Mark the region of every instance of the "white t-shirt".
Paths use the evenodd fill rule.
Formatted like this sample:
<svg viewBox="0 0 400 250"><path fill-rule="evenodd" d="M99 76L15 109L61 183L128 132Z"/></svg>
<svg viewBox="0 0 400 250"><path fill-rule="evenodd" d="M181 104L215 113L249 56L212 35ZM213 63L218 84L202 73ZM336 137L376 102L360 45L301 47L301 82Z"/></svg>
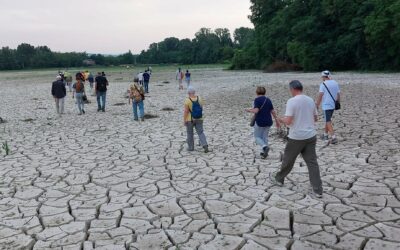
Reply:
<svg viewBox="0 0 400 250"><path fill-rule="evenodd" d="M137 76L139 80L139 81L143 81L144 77L143 79L143 73L139 73Z"/></svg>
<svg viewBox="0 0 400 250"><path fill-rule="evenodd" d="M319 91L321 93L323 93L322 104L322 110L334 110L335 108L335 101L334 101L326 88L323 83L321 83ZM326 80L325 83L332 95L335 99L336 101L338 93L340 93L340 89L338 84L336 81L332 80Z"/></svg>
<svg viewBox="0 0 400 250"><path fill-rule="evenodd" d="M290 128L288 138L295 140L304 140L312 138L316 135L315 118L317 111L315 103L312 98L305 95L298 95L288 100L286 108L286 112L285 116L293 117L293 121L289 128Z"/></svg>

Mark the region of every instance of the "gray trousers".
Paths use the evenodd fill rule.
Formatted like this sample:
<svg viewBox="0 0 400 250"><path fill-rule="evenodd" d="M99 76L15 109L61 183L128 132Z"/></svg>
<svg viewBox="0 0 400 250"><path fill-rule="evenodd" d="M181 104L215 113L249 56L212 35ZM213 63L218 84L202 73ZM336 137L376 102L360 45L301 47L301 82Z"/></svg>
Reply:
<svg viewBox="0 0 400 250"><path fill-rule="evenodd" d="M322 183L320 175L320 171L317 159L316 150L316 144L317 140L316 136L306 140L294 140L289 138L284 152L283 160L280 171L275 176L276 180L283 183L285 178L292 170L295 162L298 155L301 154L307 165L309 174L309 179L313 189L315 193L322 194L323 190Z"/></svg>
<svg viewBox="0 0 400 250"><path fill-rule="evenodd" d="M195 120L191 122L186 122L187 136L188 149L189 151L193 151L194 149L194 127L199 137L200 143L203 147L208 145L205 134L204 135L203 124L203 120Z"/></svg>
<svg viewBox="0 0 400 250"><path fill-rule="evenodd" d="M64 104L65 98L55 98L55 101L57 114L63 114L64 112Z"/></svg>

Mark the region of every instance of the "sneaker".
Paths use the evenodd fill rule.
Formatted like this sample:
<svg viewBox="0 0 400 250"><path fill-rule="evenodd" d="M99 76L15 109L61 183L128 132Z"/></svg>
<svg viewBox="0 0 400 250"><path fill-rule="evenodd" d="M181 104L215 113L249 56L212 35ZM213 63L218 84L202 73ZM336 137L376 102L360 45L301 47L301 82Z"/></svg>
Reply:
<svg viewBox="0 0 400 250"><path fill-rule="evenodd" d="M105 109L103 107L102 112L105 112Z"/></svg>
<svg viewBox="0 0 400 250"><path fill-rule="evenodd" d="M268 157L269 151L270 150L268 146L266 146L263 148L263 152L264 158Z"/></svg>
<svg viewBox="0 0 400 250"><path fill-rule="evenodd" d="M322 193L320 194L313 191L312 191L309 193L310 197L314 198L318 198L319 199L323 197Z"/></svg>
<svg viewBox="0 0 400 250"><path fill-rule="evenodd" d="M85 114L85 110L82 110L82 113Z"/></svg>
<svg viewBox="0 0 400 250"><path fill-rule="evenodd" d="M98 107L97 112L100 112L102 110L99 108Z"/></svg>
<svg viewBox="0 0 400 250"><path fill-rule="evenodd" d="M275 177L276 175L276 173L272 173L272 171L269 175L269 176L271 183L280 187L282 187L284 184L281 182L277 181Z"/></svg>
<svg viewBox="0 0 400 250"><path fill-rule="evenodd" d="M330 143L333 144L337 144L338 142L337 138L332 138Z"/></svg>
<svg viewBox="0 0 400 250"><path fill-rule="evenodd" d="M329 139L328 135L322 134L320 137L321 140L329 140Z"/></svg>
<svg viewBox="0 0 400 250"><path fill-rule="evenodd" d="M133 121L138 121L139 119L138 118L134 118Z"/></svg>
<svg viewBox="0 0 400 250"><path fill-rule="evenodd" d="M144 118L141 118L141 121L144 122Z"/></svg>
<svg viewBox="0 0 400 250"><path fill-rule="evenodd" d="M207 145L202 148L204 148L204 152L207 153L209 152L208 145Z"/></svg>

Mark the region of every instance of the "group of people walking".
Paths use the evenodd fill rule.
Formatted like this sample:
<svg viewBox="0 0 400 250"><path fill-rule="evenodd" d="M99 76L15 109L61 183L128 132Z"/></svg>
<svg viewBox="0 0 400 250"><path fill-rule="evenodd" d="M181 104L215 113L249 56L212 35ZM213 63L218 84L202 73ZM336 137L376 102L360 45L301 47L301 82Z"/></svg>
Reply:
<svg viewBox="0 0 400 250"><path fill-rule="evenodd" d="M72 97L75 101L79 112L78 115L85 114L85 102L87 102L86 85L89 84L90 88L94 88L94 92L97 98L98 112L105 112L106 106L107 87L109 86L109 83L104 72L98 72L97 77L92 77L91 73L87 71L76 73L74 84L68 75L64 73L57 75L56 80L52 84L51 93L55 101L56 109L57 114L61 115L64 114L64 108L65 98L67 95L66 87L71 87ZM151 72L148 68L144 73L140 73L138 76L134 78L134 83L130 85L128 90L129 94L129 103L132 99L134 120L137 121L139 120L144 121L144 105L145 93L149 93L148 88Z"/></svg>
<svg viewBox="0 0 400 250"><path fill-rule="evenodd" d="M96 111L101 112L99 111L105 112L106 101L107 87L109 84L104 72L98 72L97 77L90 77L91 73L87 74L87 78L85 75L85 72L78 72L75 76L75 83L72 83L72 80L69 79L69 75L63 74L57 75L56 80L52 84L51 93L55 101L57 114L61 115L64 114L64 108L65 98L67 95L66 86L70 87L72 93L72 97L75 101L80 115L85 114L84 106L87 101L87 97L85 88L86 80L88 80L90 88L94 88L94 92L97 98L98 110Z"/></svg>
<svg viewBox="0 0 400 250"><path fill-rule="evenodd" d="M307 165L311 184L313 190L310 194L318 198L322 197L322 184L316 152L317 132L315 125L318 119L318 110L320 105L322 106L325 122L325 130L321 138L333 144L338 143L332 124L332 119L334 111L340 109L340 89L338 83L332 79L330 71L323 71L321 75L323 81L321 84L316 102L311 98L303 94L303 86L301 82L297 80L289 82L289 88L292 98L288 100L284 117L279 118L274 110L271 100L265 96L267 90L263 87L258 87L256 91L257 96L254 101L254 108L246 109L246 111L254 114L252 122L256 144L260 146L261 150L261 156L265 159L268 155L269 150L268 139L268 134L273 123L272 116L274 119L278 129L283 125L289 128L288 139L284 152L282 163L280 170L275 173L270 173L270 178L273 183L279 186L283 186L286 176L290 173L299 154L301 154Z"/></svg>
<svg viewBox="0 0 400 250"><path fill-rule="evenodd" d="M149 93L149 85L152 72L151 67L150 67L143 72L141 72L135 77L138 79L138 83L142 86L144 87L144 91L145 93Z"/></svg>
<svg viewBox="0 0 400 250"><path fill-rule="evenodd" d="M183 81L185 81L186 85L186 86L188 89L190 85L191 87L191 74L188 69L187 69L185 73L183 72L181 68L178 68L177 72L176 73L176 79L178 82L179 86L179 90L183 90Z"/></svg>
<svg viewBox="0 0 400 250"><path fill-rule="evenodd" d="M332 118L335 110L340 109L340 89L338 83L332 79L330 71L326 70L321 73L322 81L316 101L303 94L303 86L300 81L294 80L289 83L289 90L292 96L287 102L285 115L279 118L270 99L266 95L266 87L257 87L253 108L245 110L253 115L251 124L254 128L255 143L260 147L260 157L267 158L270 150L268 136L274 121L277 128L284 126L288 128L288 140L284 151L282 163L279 171L270 174L270 179L273 184L283 186L286 177L292 170L297 157L300 153L307 164L312 190L311 195L318 198L322 197L322 184L316 152L317 133L316 124L318 117L318 108L322 106L325 122L325 129L320 138L334 144L338 143L332 124ZM179 67L176 77L179 81L179 89L183 88L182 83L184 76L186 79L188 95L185 99L184 104L183 123L186 128L188 151L194 151L195 147L194 138L194 130L196 130L201 145L205 153L209 152L209 147L203 127L203 114L204 100L196 94L196 90L190 83L190 74L188 69L185 76ZM144 107L145 93L148 93L148 85L151 73L146 70L144 74L140 74L134 78L134 82L129 87L129 103L132 102L133 116L134 121L144 121ZM106 95L108 82L104 74L99 72L94 80L98 106L98 111L105 112ZM76 75L76 81L73 85L73 98L76 98L79 114L84 114L85 78L79 71ZM60 75L53 84L52 91L56 104L57 113L62 114L64 110L64 99L66 95L65 83Z"/></svg>

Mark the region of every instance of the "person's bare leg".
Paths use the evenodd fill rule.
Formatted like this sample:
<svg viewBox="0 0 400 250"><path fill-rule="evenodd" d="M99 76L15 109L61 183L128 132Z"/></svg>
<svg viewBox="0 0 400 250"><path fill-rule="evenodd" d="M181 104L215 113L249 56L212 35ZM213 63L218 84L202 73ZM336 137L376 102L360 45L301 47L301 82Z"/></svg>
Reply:
<svg viewBox="0 0 400 250"><path fill-rule="evenodd" d="M331 138L330 142L333 144L337 144L338 142L336 136L334 132L334 130L332 122L328 122L327 124L328 132L331 136Z"/></svg>
<svg viewBox="0 0 400 250"><path fill-rule="evenodd" d="M324 133L324 137L329 137L329 131L327 123L325 123Z"/></svg>
<svg viewBox="0 0 400 250"><path fill-rule="evenodd" d="M326 125L326 132L333 137L334 135L334 131L333 127L332 122L327 122Z"/></svg>

